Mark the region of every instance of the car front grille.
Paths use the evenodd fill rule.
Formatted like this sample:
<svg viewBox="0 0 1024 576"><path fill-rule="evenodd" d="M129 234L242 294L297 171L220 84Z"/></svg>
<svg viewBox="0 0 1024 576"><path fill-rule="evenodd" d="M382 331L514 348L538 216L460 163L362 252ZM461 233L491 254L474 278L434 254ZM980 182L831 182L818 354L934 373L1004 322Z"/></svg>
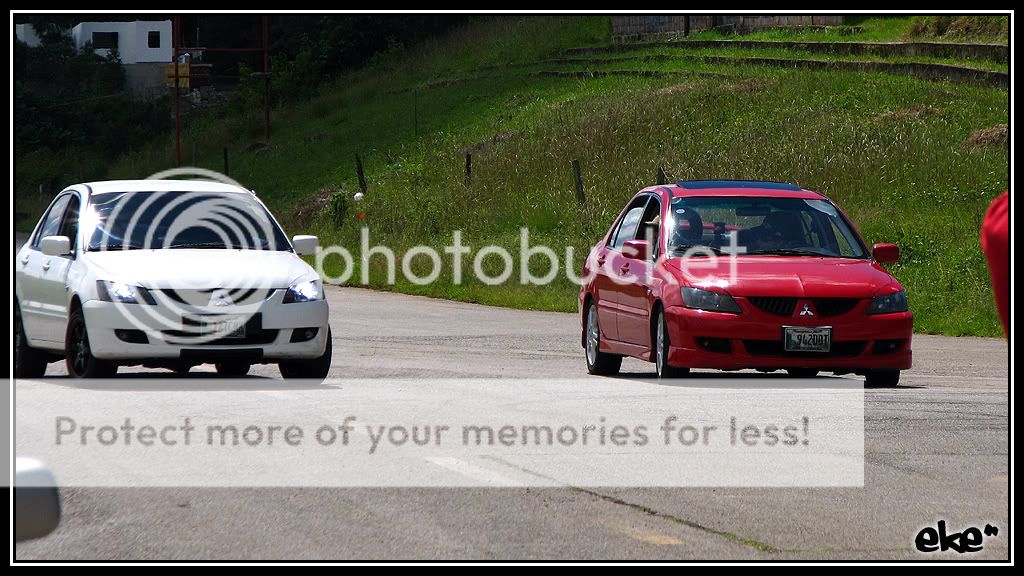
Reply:
<svg viewBox="0 0 1024 576"><path fill-rule="evenodd" d="M799 298L789 297L759 297L755 296L746 298L752 304L759 309L768 313L780 316L792 316ZM825 317L838 316L852 311L861 300L853 298L811 298L810 300L813 304L818 316Z"/></svg>
<svg viewBox="0 0 1024 576"><path fill-rule="evenodd" d="M168 288L150 291L159 293L175 303L190 306L205 307L210 305L211 298L216 291L223 290L230 300L231 305L254 305L266 300L274 295L277 289L255 288L234 288L172 289Z"/></svg>

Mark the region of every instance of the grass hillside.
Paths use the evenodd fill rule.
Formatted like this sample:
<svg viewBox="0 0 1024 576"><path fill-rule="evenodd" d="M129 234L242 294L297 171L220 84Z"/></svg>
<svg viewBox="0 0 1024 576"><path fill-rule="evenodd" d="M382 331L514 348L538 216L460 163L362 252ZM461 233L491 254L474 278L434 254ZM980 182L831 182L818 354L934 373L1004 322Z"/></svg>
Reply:
<svg viewBox="0 0 1024 576"><path fill-rule="evenodd" d="M372 241L400 249L418 244L447 245L454 229L462 230L462 243L475 248L495 243L517 250L521 225L530 228L531 243L549 245L564 257L566 246L575 247L573 271L636 190L653 183L659 165L674 179L721 178L788 180L830 196L846 209L869 243L891 241L900 244L904 258L891 270L906 284L919 331L960 335L1001 335L977 234L987 202L1008 187L1008 91L887 74L769 68L637 52L630 60L564 58L564 48L606 44L611 29L606 17L522 17L475 22L425 45L391 50L362 71L325 87L312 101L273 111L271 145L260 147L262 114L213 116L193 121L182 143L188 160L195 141L200 166L220 170L222 146L230 147L232 176L254 189L283 220L289 233L310 232L357 252L360 240L356 209L363 210ZM521 286L516 273L508 283L494 287L475 282L457 286L445 280L423 287L400 283L390 289L484 303L545 310L575 310L576 287L565 279L546 287ZM141 177L173 165L173 141L161 140L126 156L109 170L112 178ZM350 196L358 190L354 157L361 154L369 186L365 201L355 205ZM580 159L587 198L586 206L577 205L570 163ZM371 284L384 288L383 260L377 258ZM464 186L465 152L473 152L471 186ZM413 268L423 271L427 258L418 258ZM450 256L444 255L444 271L451 271Z"/></svg>

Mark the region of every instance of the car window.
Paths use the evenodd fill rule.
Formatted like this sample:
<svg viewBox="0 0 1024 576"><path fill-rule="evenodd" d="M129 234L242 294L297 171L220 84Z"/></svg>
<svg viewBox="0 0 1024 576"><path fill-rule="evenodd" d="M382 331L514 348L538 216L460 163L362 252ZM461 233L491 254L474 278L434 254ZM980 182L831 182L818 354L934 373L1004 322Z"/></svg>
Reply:
<svg viewBox="0 0 1024 576"><path fill-rule="evenodd" d="M62 218L71 196L70 194L64 194L54 201L43 220L32 243L32 248L38 248L40 241L43 237L57 235L60 228Z"/></svg>
<svg viewBox="0 0 1024 576"><path fill-rule="evenodd" d="M635 238L637 227L649 198L646 194L634 199L628 206L626 212L617 225L615 229L609 237L608 247L618 249L627 241Z"/></svg>
<svg viewBox="0 0 1024 576"><path fill-rule="evenodd" d="M644 211L644 206L638 206L629 210L623 218L617 236L611 248L621 249L625 242L636 237L636 233Z"/></svg>
<svg viewBox="0 0 1024 576"><path fill-rule="evenodd" d="M80 200L77 195L71 194L69 202L59 230L58 235L69 237L71 243L72 255L75 251L77 236L79 217Z"/></svg>
<svg viewBox="0 0 1024 576"><path fill-rule="evenodd" d="M760 197L682 197L673 199L666 229L670 252L682 252L694 247L704 247L726 251L736 249L749 255L796 254L856 258L867 258L867 251L847 221L830 201L814 199Z"/></svg>
<svg viewBox="0 0 1024 576"><path fill-rule="evenodd" d="M647 204L636 232L635 239L648 241L651 247L650 254L656 258L659 238L661 215L661 206L660 201L657 197L652 196Z"/></svg>
<svg viewBox="0 0 1024 576"><path fill-rule="evenodd" d="M250 194L183 191L139 192L110 192L92 195L89 210L90 227L82 231L86 251L133 249L187 249L242 249L290 251L291 246L286 236L264 207Z"/></svg>

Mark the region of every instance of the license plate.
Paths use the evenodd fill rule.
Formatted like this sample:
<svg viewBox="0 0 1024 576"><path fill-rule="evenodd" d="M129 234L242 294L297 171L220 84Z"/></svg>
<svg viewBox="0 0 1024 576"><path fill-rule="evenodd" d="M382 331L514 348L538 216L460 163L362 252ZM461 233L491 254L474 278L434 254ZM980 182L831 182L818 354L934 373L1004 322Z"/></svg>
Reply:
<svg viewBox="0 0 1024 576"><path fill-rule="evenodd" d="M245 338L247 317L243 316L219 316L221 317L203 319L201 323L201 331L204 336L213 335L223 338L238 339Z"/></svg>
<svg viewBox="0 0 1024 576"><path fill-rule="evenodd" d="M831 348L831 327L783 327L784 350L787 352L829 352Z"/></svg>

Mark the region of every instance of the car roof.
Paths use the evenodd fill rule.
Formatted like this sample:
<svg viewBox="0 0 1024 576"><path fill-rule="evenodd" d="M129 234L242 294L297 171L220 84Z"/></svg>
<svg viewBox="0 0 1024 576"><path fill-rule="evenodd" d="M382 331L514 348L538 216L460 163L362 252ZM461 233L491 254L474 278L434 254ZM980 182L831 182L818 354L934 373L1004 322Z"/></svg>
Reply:
<svg viewBox="0 0 1024 576"><path fill-rule="evenodd" d="M793 183L766 181L738 180L694 180L690 181L679 181L675 185L666 187L671 191L673 197L720 196L741 196L806 199L823 199L825 195L812 191L803 189Z"/></svg>
<svg viewBox="0 0 1024 576"><path fill-rule="evenodd" d="M113 192L150 192L183 191L233 193L249 193L249 191L241 187L225 183L203 180L145 179L147 180L118 180L89 182L70 187L86 187L92 195Z"/></svg>

